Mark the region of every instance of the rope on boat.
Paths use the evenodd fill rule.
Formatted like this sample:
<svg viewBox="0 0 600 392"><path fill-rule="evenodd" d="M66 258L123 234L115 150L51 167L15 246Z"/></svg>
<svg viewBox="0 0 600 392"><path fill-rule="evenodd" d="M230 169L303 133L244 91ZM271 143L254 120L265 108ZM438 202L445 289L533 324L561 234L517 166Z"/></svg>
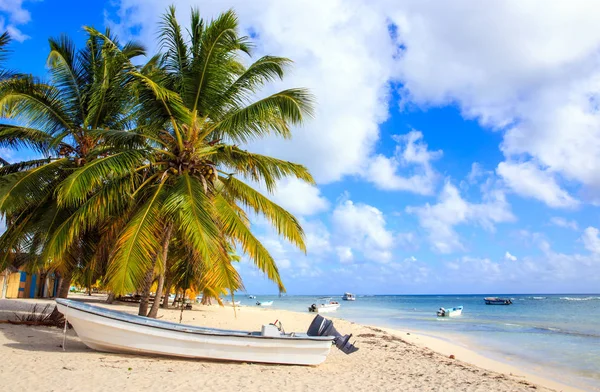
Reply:
<svg viewBox="0 0 600 392"><path fill-rule="evenodd" d="M65 351L66 335L68 320L68 316L69 304L67 304L67 311L65 314L65 321L63 331L63 342L62 347L63 351Z"/></svg>

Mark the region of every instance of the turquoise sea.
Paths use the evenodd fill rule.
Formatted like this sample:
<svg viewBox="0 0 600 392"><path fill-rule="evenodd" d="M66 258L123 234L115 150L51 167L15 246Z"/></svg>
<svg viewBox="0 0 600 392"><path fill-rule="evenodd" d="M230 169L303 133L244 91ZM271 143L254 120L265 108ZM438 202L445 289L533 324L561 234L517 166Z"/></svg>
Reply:
<svg viewBox="0 0 600 392"><path fill-rule="evenodd" d="M505 306L485 305L483 298L490 295L395 295L378 296L358 295L356 301L341 301L341 295L331 297L340 301L342 305L333 316L364 324L415 331L452 340L457 343L468 346L489 357L513 364L534 373L587 390L600 391L600 294L582 295L562 294L558 295L533 294L529 295L501 295L513 299L513 305ZM317 296L257 296L258 300L274 300L273 308L305 312L310 304L314 303ZM449 308L464 305L463 315L455 318L436 318L436 311L441 307ZM255 301L238 295L235 300L241 299L243 305L254 305Z"/></svg>

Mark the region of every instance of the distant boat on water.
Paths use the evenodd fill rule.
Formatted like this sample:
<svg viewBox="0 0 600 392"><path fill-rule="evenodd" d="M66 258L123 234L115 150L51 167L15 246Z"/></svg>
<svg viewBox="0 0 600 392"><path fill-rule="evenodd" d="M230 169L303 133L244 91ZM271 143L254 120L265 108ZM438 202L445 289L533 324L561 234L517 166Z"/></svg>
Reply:
<svg viewBox="0 0 600 392"><path fill-rule="evenodd" d="M323 297L318 300L317 303L314 303L308 307L309 312L321 313L332 312L337 310L341 306L337 301L333 301L330 297Z"/></svg>
<svg viewBox="0 0 600 392"><path fill-rule="evenodd" d="M350 293L344 293L342 299L348 301L354 301L356 300L356 296L354 294Z"/></svg>
<svg viewBox="0 0 600 392"><path fill-rule="evenodd" d="M256 303L257 306L268 307L272 306L273 305L273 301L266 301L262 302L258 301Z"/></svg>
<svg viewBox="0 0 600 392"><path fill-rule="evenodd" d="M251 299L256 299L256 296L252 295L248 295L248 298Z"/></svg>
<svg viewBox="0 0 600 392"><path fill-rule="evenodd" d="M438 318L439 317L453 317L458 316L462 314L463 306L457 306L459 307L455 307L447 309L446 309L442 307L437 313Z"/></svg>
<svg viewBox="0 0 600 392"><path fill-rule="evenodd" d="M486 305L510 305L512 304L512 300L508 298L490 297L485 297L484 300Z"/></svg>

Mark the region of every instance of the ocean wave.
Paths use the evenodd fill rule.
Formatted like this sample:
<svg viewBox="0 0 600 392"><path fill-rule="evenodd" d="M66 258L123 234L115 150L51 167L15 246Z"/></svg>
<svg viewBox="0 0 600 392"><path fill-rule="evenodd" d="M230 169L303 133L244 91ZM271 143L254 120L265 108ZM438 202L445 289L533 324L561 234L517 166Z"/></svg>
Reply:
<svg viewBox="0 0 600 392"><path fill-rule="evenodd" d="M588 297L560 297L561 300L574 301L583 301L596 300L600 300L600 297L594 297L590 296Z"/></svg>
<svg viewBox="0 0 600 392"><path fill-rule="evenodd" d="M547 298L545 297L531 297L532 299L537 300L543 300Z"/></svg>

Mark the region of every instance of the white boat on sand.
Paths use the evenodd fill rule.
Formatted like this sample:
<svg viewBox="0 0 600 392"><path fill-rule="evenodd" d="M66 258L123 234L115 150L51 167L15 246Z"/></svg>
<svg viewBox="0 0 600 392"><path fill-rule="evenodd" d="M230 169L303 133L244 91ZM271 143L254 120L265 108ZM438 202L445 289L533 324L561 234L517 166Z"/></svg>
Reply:
<svg viewBox="0 0 600 392"><path fill-rule="evenodd" d="M340 306L339 302L335 301L328 297L321 298L315 303L308 307L309 312L322 313L332 312L337 310Z"/></svg>
<svg viewBox="0 0 600 392"><path fill-rule="evenodd" d="M457 306L459 307L455 307L447 309L446 309L442 307L437 313L438 318L439 317L453 317L458 316L462 314L463 306Z"/></svg>
<svg viewBox="0 0 600 392"><path fill-rule="evenodd" d="M349 341L350 336L341 336L333 327L332 322L317 315L310 326L307 333L285 333L272 324L262 326L262 331L252 332L217 329L179 324L139 316L107 309L71 300L56 299L58 310L64 315L84 344L97 351L170 356L235 361L307 365L321 364L329 353L332 343L348 354L357 350Z"/></svg>

